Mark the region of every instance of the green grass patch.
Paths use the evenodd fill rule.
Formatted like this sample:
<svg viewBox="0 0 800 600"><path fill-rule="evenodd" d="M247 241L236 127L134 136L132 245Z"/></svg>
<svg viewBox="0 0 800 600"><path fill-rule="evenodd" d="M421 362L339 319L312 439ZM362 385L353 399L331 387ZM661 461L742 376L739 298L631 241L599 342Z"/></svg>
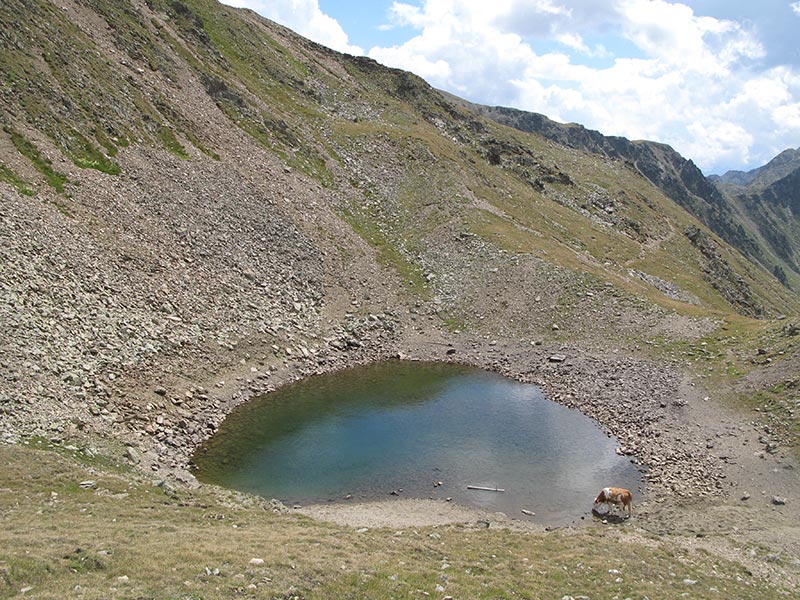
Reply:
<svg viewBox="0 0 800 600"><path fill-rule="evenodd" d="M275 514L265 509L260 499L228 493L205 487L168 494L144 475L114 473L84 463L81 455L70 456L18 446L0 446L0 518L0 596L53 598L87 598L200 598L208 600L236 597L279 598L444 598L553 598L586 596L592 598L691 598L701 600L731 598L775 600L796 595L796 588L776 585L752 575L747 566L694 548L669 535L641 537L632 526L623 540L608 528L593 527L537 533L455 526L356 529L315 521L296 514ZM89 478L97 485L87 490L78 484ZM261 558L264 564L251 564L250 558Z"/></svg>
<svg viewBox="0 0 800 600"><path fill-rule="evenodd" d="M457 312L449 312L441 316L442 318L442 325L444 328L452 333L457 332L465 332L471 330L463 315Z"/></svg>
<svg viewBox="0 0 800 600"><path fill-rule="evenodd" d="M778 417L775 421L784 423L782 432L790 437L795 446L800 438L800 419L797 412L800 407L800 379L790 379L755 393L751 399L752 403L758 405L763 413L772 414Z"/></svg>
<svg viewBox="0 0 800 600"><path fill-rule="evenodd" d="M372 246L376 250L378 262L385 267L393 268L403 280L407 282L408 286L407 290L426 298L430 295L430 291L421 266L410 260L399 248L397 242L393 241L386 231L382 230L374 216L370 216L359 214L353 211L345 210L340 212L345 220L359 236Z"/></svg>
<svg viewBox="0 0 800 600"><path fill-rule="evenodd" d="M74 164L83 169L94 169L110 175L118 175L120 171L119 165L111 160L87 139L77 131L71 128L67 128L66 143L66 151ZM65 176L52 170L51 163L43 158L37 148L19 134L6 129L10 134L15 147L32 161L38 170L44 174L50 185L60 192L63 191L63 185L67 180ZM113 147L110 140L103 138L106 143Z"/></svg>
<svg viewBox="0 0 800 600"><path fill-rule="evenodd" d="M651 350L654 355L680 361L707 380L707 386L714 388L729 386L752 369L753 364L747 357L754 353L760 337L767 326L764 322L728 313L716 313L715 317L722 322L714 331L698 339L691 340L667 338L659 336L647 340L642 350Z"/></svg>
<svg viewBox="0 0 800 600"><path fill-rule="evenodd" d="M33 165L44 177L46 182L58 192L63 192L65 184L69 182L68 178L64 175L53 169L51 161L42 156L38 148L21 134L8 126L4 126L4 131L9 135L12 142L15 147L20 153L31 161Z"/></svg>
<svg viewBox="0 0 800 600"><path fill-rule="evenodd" d="M334 179L333 175L328 168L324 159L319 153L306 147L301 147L299 151L291 153L287 161L288 165L298 169L316 180L324 187L329 189L334 187Z"/></svg>
<svg viewBox="0 0 800 600"><path fill-rule="evenodd" d="M706 392L736 409L750 415L757 413L783 447L787 447L796 457L800 457L800 376L790 370L786 371L782 380L755 391L741 392L737 385L745 376L760 369L781 368L778 363L800 352L800 337L794 324L789 321L766 322L729 314L722 325L710 334L693 341L652 338L642 345L642 351L662 359L667 358L685 365L698 376L702 377Z"/></svg>
<svg viewBox="0 0 800 600"><path fill-rule="evenodd" d="M120 168L118 164L108 160L105 156L99 155L101 156L89 157L84 156L82 157L73 156L72 158L74 163L80 168L97 170L104 173L112 175L116 175L120 173Z"/></svg>
<svg viewBox="0 0 800 600"><path fill-rule="evenodd" d="M113 158L117 153L117 147L113 141L105 133L101 127L96 127L94 134L95 138L100 145L104 148L108 157Z"/></svg>
<svg viewBox="0 0 800 600"><path fill-rule="evenodd" d="M188 153L181 143L179 142L174 133L169 127L163 125L158 128L157 137L165 148L173 154L178 157L185 160L190 157Z"/></svg>
<svg viewBox="0 0 800 600"><path fill-rule="evenodd" d="M800 457L800 378L795 377L756 392L740 395L738 399L739 404L750 410L760 413L769 426L772 440L780 440L782 446L788 446L795 457Z"/></svg>
<svg viewBox="0 0 800 600"><path fill-rule="evenodd" d="M119 165L111 160L85 137L77 131L70 128L68 134L66 145L67 152L75 165L81 168L88 169L93 169L111 175L116 175L120 173L120 169ZM100 137L109 145L114 148L109 139ZM99 130L95 130L96 137Z"/></svg>
<svg viewBox="0 0 800 600"><path fill-rule="evenodd" d="M19 193L29 196L34 196L35 192L31 186L31 184L19 176L10 168L0 162L0 182L8 183L16 188Z"/></svg>
<svg viewBox="0 0 800 600"><path fill-rule="evenodd" d="M40 436L33 436L26 439L23 444L33 449L51 452L86 467L100 469L108 473L122 474L130 473L130 466L121 459L123 452L121 445L110 442L110 446L106 444L102 452L93 446L91 438L86 437L67 440L57 443Z"/></svg>
<svg viewBox="0 0 800 600"><path fill-rule="evenodd" d="M209 157L216 161L220 161L221 157L214 151L210 149L206 146L199 140L195 134L188 130L183 133L191 143L199 150L204 154Z"/></svg>

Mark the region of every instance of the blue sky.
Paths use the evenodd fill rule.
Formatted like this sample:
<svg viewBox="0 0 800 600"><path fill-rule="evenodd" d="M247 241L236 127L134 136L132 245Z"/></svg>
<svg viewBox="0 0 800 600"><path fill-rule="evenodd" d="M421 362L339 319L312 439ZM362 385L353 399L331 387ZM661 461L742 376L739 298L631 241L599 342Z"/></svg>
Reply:
<svg viewBox="0 0 800 600"><path fill-rule="evenodd" d="M357 2L353 0L319 0L320 9L337 20L349 37L350 42L356 46L367 49L377 46L388 46L400 44L411 36L413 32L407 29L382 30L381 25L387 24L391 1L374 0L370 2Z"/></svg>
<svg viewBox="0 0 800 600"><path fill-rule="evenodd" d="M800 0L491 0L416 0L357 2L350 0L224 0L234 6L246 6L314 40L346 53L367 55L384 64L413 71L433 85L479 103L510 106L541 113L561 122L577 122L606 134L665 142L696 162L706 174L758 167L786 148L800 145Z"/></svg>

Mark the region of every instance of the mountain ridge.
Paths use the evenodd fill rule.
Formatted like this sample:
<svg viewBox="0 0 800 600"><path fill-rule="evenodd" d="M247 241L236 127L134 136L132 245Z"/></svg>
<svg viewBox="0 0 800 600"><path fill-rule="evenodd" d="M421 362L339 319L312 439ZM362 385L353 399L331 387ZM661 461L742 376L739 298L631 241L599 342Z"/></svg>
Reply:
<svg viewBox="0 0 800 600"><path fill-rule="evenodd" d="M733 172L711 180L739 210L743 217L753 223L766 247L778 259L773 268L774 275L788 286L787 270L790 274L800 272L800 245L798 241L800 231L800 149L787 149L763 166L747 172Z"/></svg>
<svg viewBox="0 0 800 600"><path fill-rule="evenodd" d="M754 262L773 274L785 285L797 287L800 273L795 255L800 249L800 239L797 235L797 213L790 215L788 228L781 226L775 216L765 216L751 209L752 201L737 201L735 197L745 192L733 186L734 182L748 182L764 187L783 177L800 165L800 152L790 149L783 152L768 164L747 173L732 172L724 177L712 176L706 178L690 159L686 159L666 144L643 140L632 141L618 136L608 136L578 124L561 124L542 115L505 107L491 107L475 104L446 93L454 102L506 125L522 130L540 134L560 144L593 153L624 160L672 199ZM776 196L774 191L764 196L767 202L774 201ZM783 267L788 267L793 273L790 284ZM786 193L785 185L781 192Z"/></svg>
<svg viewBox="0 0 800 600"><path fill-rule="evenodd" d="M767 186L788 175L793 171L800 167L800 149L788 148L777 155L766 164L748 171L731 170L720 176L710 176L709 178L716 183L731 184L742 186Z"/></svg>

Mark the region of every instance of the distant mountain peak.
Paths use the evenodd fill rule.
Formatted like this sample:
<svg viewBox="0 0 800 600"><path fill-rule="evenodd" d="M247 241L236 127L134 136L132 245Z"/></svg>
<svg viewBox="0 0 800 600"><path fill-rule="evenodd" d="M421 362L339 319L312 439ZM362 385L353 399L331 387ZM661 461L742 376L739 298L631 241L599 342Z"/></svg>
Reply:
<svg viewBox="0 0 800 600"><path fill-rule="evenodd" d="M713 178L715 181L738 186L751 186L766 187L785 177L800 167L800 148L795 149L789 148L780 153L766 164L749 171L731 170L721 176Z"/></svg>

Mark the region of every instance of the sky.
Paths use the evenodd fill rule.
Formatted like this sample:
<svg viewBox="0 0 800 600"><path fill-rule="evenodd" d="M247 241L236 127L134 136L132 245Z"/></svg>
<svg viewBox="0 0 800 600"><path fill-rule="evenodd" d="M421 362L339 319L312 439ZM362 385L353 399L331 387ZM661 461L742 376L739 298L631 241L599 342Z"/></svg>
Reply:
<svg viewBox="0 0 800 600"><path fill-rule="evenodd" d="M341 52L368 56L385 65L412 71L434 86L480 104L508 106L543 114L559 122L575 122L607 134L668 143L708 174L721 174L730 169L747 170L764 164L784 149L800 147L800 0L370 0L224 0L226 4L250 8L302 35Z"/></svg>

